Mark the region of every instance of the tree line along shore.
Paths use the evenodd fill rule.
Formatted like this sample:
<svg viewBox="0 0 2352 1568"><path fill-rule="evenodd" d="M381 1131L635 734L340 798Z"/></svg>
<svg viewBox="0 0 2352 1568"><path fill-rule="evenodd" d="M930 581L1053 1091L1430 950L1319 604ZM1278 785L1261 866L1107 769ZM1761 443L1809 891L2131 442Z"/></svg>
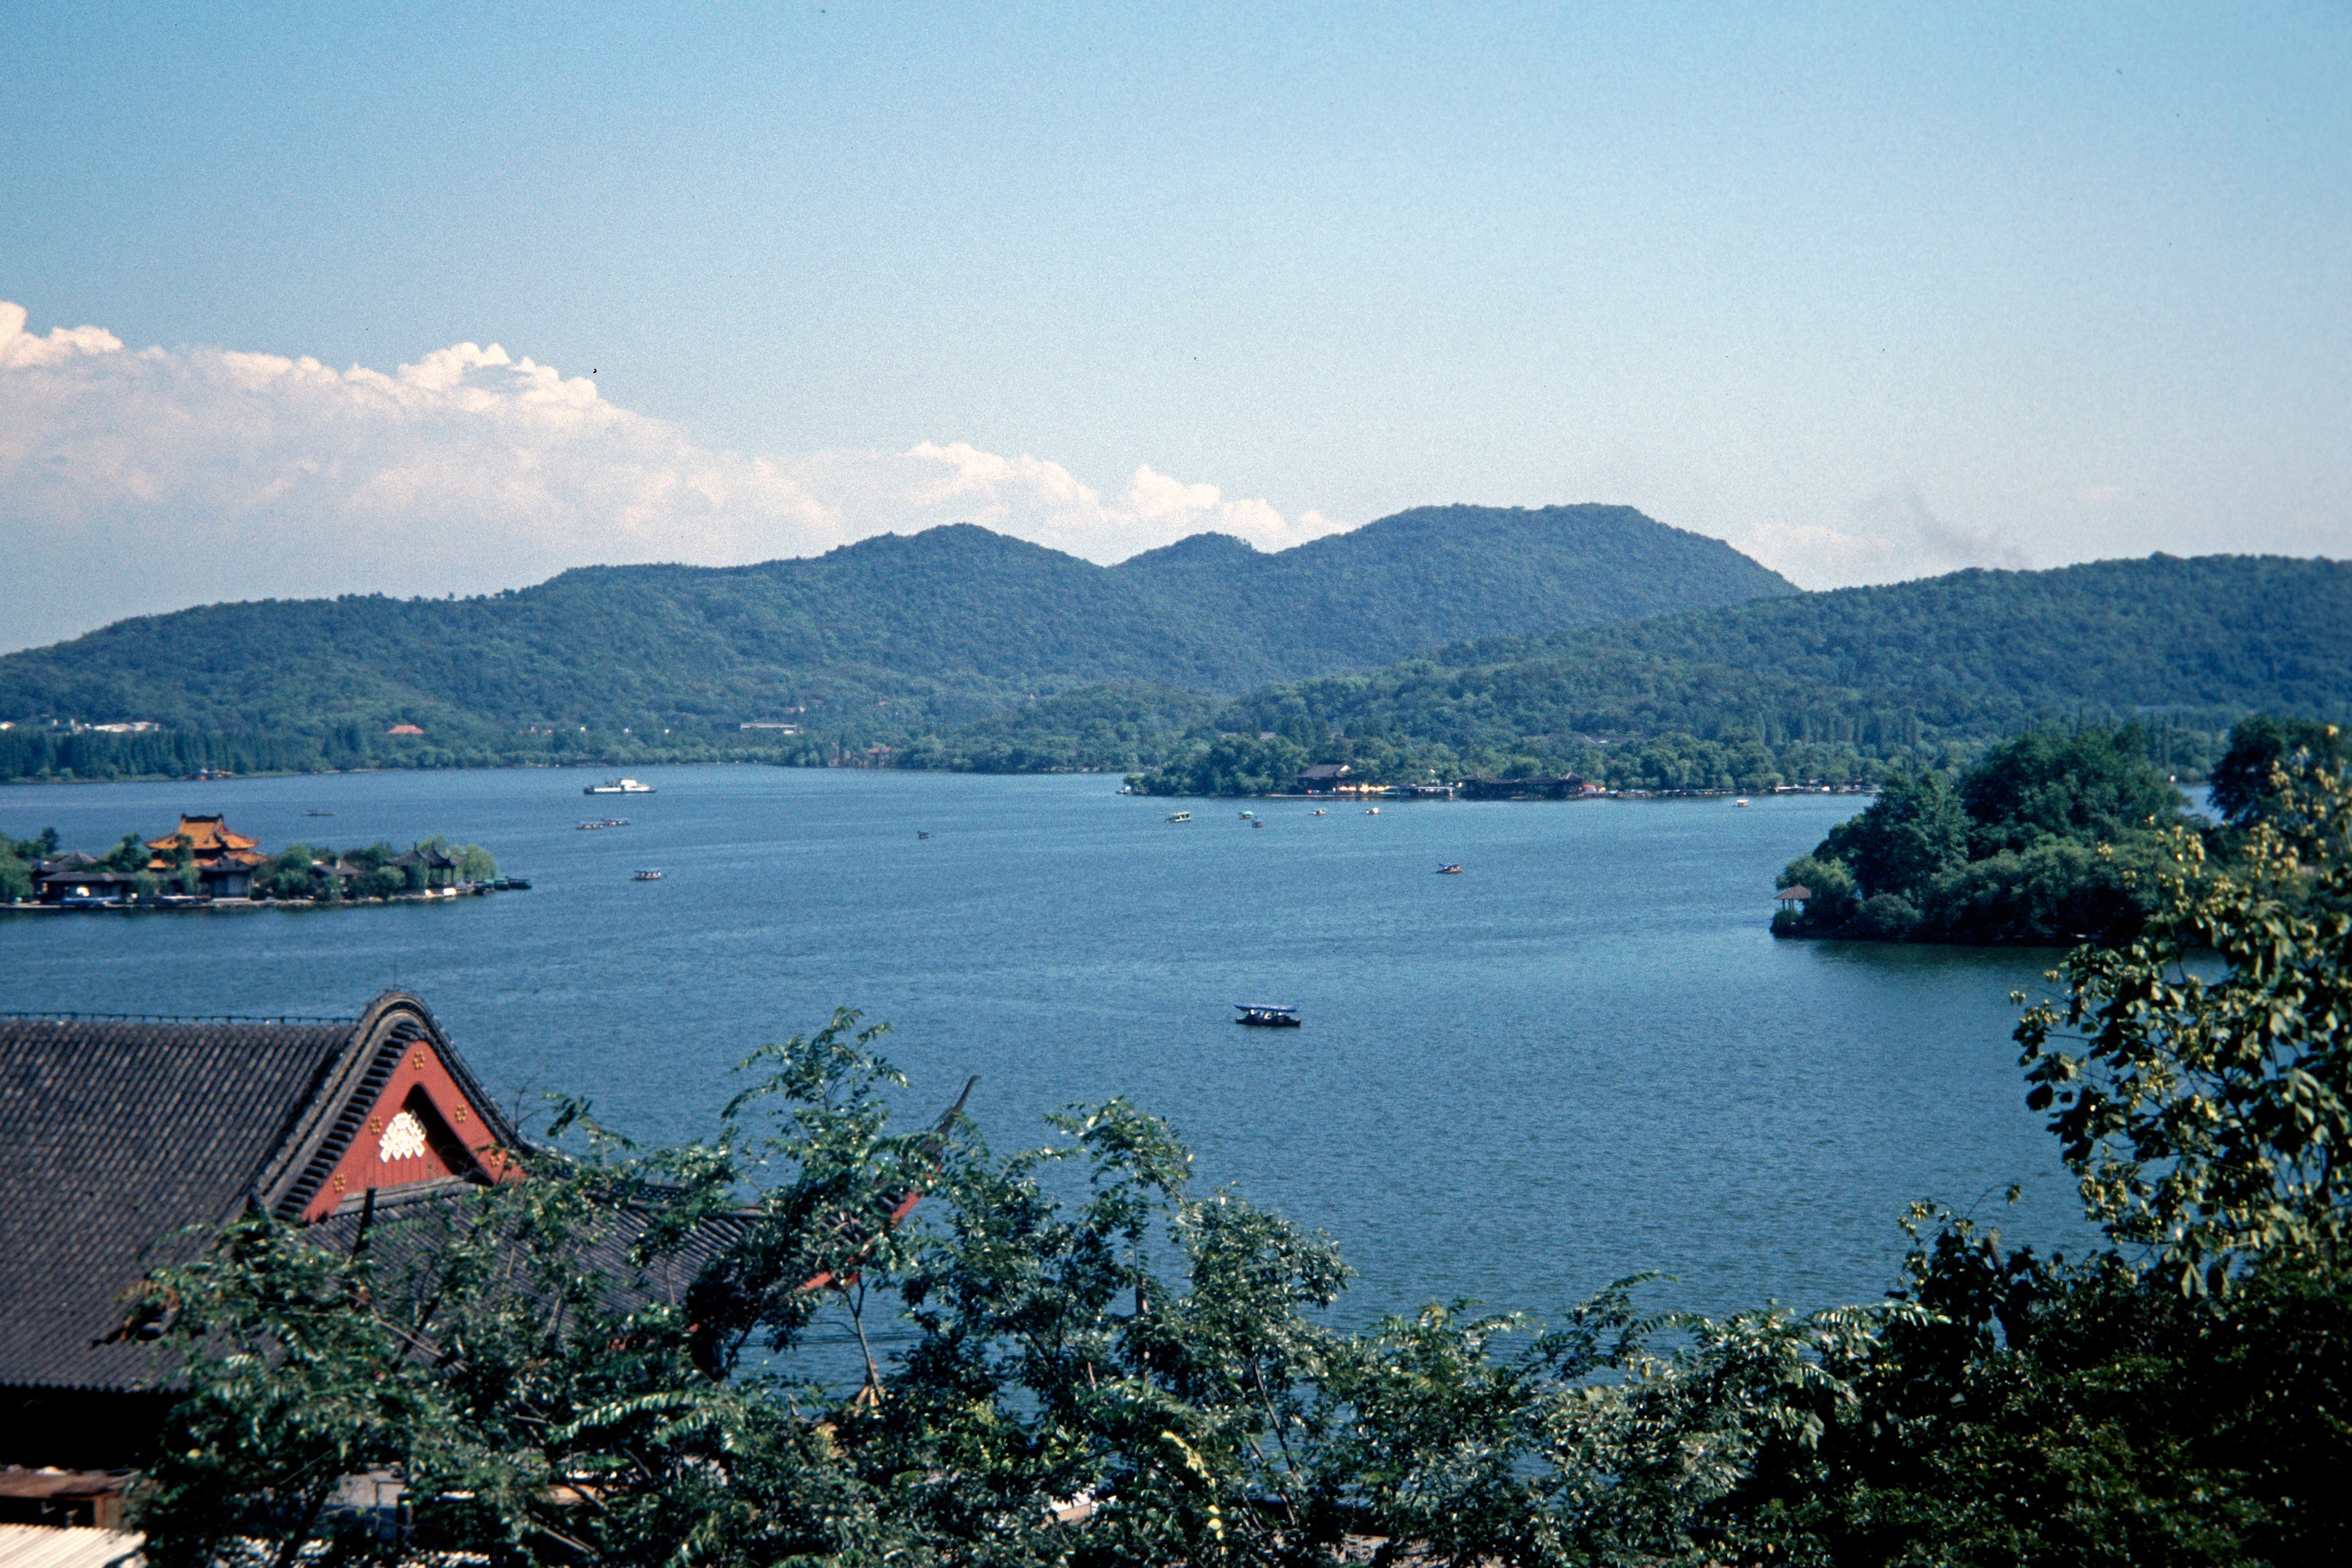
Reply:
<svg viewBox="0 0 2352 1568"><path fill-rule="evenodd" d="M1444 510L1265 558L1233 542L1192 542L1113 573L968 529L852 547L841 559L724 571L638 568L576 573L510 595L453 603L369 599L221 605L125 622L70 643L0 657L0 780L163 777L361 768L755 762L796 765L1151 774L1189 794L1263 791L1307 766L1339 763L1367 782L1577 774L1615 789L1756 791L1806 780L1867 784L1892 773L1966 767L2000 742L2050 724L2140 723L2152 762L2183 779L2210 769L2235 721L2258 711L2352 723L2352 563L2248 557L2112 561L2039 572L1969 572L1880 587L1801 594L1752 564L1636 516Z"/></svg>

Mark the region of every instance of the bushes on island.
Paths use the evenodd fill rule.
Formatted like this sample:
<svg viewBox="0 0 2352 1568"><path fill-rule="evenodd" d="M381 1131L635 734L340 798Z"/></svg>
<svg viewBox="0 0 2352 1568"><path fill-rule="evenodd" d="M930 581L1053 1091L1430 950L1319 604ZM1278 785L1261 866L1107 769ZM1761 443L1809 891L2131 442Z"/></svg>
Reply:
<svg viewBox="0 0 2352 1568"><path fill-rule="evenodd" d="M455 844L438 834L414 845L407 853L384 841L345 852L296 843L263 858L253 868L249 895L257 899L328 902L392 897L447 881L487 883L499 877L496 858L479 844ZM181 837L175 849L160 855L135 833L127 833L105 856L94 858L97 870L134 874L133 892L140 902L150 902L160 894L197 894L203 891L202 877L191 847ZM0 834L0 904L34 897L33 865L57 856L60 842L53 826L33 840L16 840ZM446 860L444 868L431 866L432 856Z"/></svg>
<svg viewBox="0 0 2352 1568"><path fill-rule="evenodd" d="M2094 726L2069 731L2035 731L1997 746L1955 781L1937 770L1895 774L1864 812L1833 827L1815 850L1789 863L1777 885L1807 890L1801 909L1784 910L1773 921L1776 934L1868 940L2022 944L2124 940L2137 932L2152 911L2161 835L2183 822L2186 800L2147 761L2137 729Z"/></svg>

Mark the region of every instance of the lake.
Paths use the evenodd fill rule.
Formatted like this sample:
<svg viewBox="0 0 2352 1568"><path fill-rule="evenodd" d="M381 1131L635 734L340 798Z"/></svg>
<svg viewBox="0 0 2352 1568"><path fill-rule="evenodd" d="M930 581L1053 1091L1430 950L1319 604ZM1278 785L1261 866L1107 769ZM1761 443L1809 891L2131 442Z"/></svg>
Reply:
<svg viewBox="0 0 2352 1568"><path fill-rule="evenodd" d="M21 787L0 791L0 830L101 852L126 831L159 836L182 810L216 812L265 845L407 843L435 833L482 843L534 890L424 907L0 917L0 1010L347 1016L395 983L426 1001L492 1092L526 1108L557 1089L592 1098L601 1118L645 1140L692 1137L730 1093L729 1067L760 1043L817 1025L840 1003L895 1026L884 1048L912 1078L906 1114L927 1121L978 1073L971 1112L1000 1151L1045 1138L1038 1117L1063 1103L1123 1095L1171 1120L1193 1145L1203 1188L1229 1184L1337 1238L1360 1274L1346 1307L1350 1319L1458 1296L1550 1315L1617 1276L1654 1268L1678 1277L1655 1300L1719 1312L1775 1299L1806 1308L1876 1298L1893 1282L1904 1205L1929 1195L1997 1223L2011 1238L2080 1247L2086 1235L2052 1140L2023 1103L2009 992L2046 993L2053 954L1777 942L1767 933L1773 873L1864 803L1852 795L1658 802L1390 803L1381 807L1123 798L1103 775L1012 777L712 767L650 771L656 795L583 798L578 770L390 773L186 784ZM1297 1005L1299 1030L1236 1029L1235 1002ZM629 826L581 833L574 823L610 815Z"/></svg>

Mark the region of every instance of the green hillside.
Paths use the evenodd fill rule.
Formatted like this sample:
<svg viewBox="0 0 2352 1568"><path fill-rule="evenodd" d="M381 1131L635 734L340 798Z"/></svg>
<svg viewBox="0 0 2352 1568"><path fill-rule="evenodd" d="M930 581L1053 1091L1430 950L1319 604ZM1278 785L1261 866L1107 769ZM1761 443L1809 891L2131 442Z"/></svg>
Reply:
<svg viewBox="0 0 2352 1568"><path fill-rule="evenodd" d="M1276 775L1287 759L1248 754L1258 735L1370 773L1420 777L1428 770L1532 773L1569 770L1641 787L1765 787L1768 779L1863 777L1877 764L1956 760L2041 722L2116 719L2141 724L2158 762L2194 771L2215 755L2233 720L2257 710L2336 719L2352 714L2352 563L2260 557L2156 558L2031 572L1969 571L1905 584L1818 593L1641 621L1449 647L1376 672L1271 685L1233 705L1171 757L1163 788ZM1215 733L1243 741L1213 757Z"/></svg>
<svg viewBox="0 0 2352 1568"><path fill-rule="evenodd" d="M1042 695L1110 682L1234 696L1265 682L1376 666L1442 643L1793 594L1785 581L1723 544L1611 506L1523 510L1456 507L1412 511L1279 553L1206 534L1108 569L966 524L867 540L819 556L732 569L639 566L575 570L528 589L463 600L398 600L377 596L222 605L121 622L77 640L0 658L0 718L20 723L156 720L175 732L332 737L355 747L399 721L418 724L435 742L495 750L526 729L710 736L790 713L856 742L899 739L967 722Z"/></svg>

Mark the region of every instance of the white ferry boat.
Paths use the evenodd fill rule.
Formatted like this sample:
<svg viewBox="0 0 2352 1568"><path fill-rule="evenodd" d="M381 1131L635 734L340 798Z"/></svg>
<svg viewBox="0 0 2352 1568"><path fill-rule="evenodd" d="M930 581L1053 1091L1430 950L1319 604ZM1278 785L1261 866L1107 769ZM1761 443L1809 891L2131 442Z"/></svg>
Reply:
<svg viewBox="0 0 2352 1568"><path fill-rule="evenodd" d="M601 784L585 786L583 793L587 795L655 794L655 787L631 778L622 777L609 779Z"/></svg>

